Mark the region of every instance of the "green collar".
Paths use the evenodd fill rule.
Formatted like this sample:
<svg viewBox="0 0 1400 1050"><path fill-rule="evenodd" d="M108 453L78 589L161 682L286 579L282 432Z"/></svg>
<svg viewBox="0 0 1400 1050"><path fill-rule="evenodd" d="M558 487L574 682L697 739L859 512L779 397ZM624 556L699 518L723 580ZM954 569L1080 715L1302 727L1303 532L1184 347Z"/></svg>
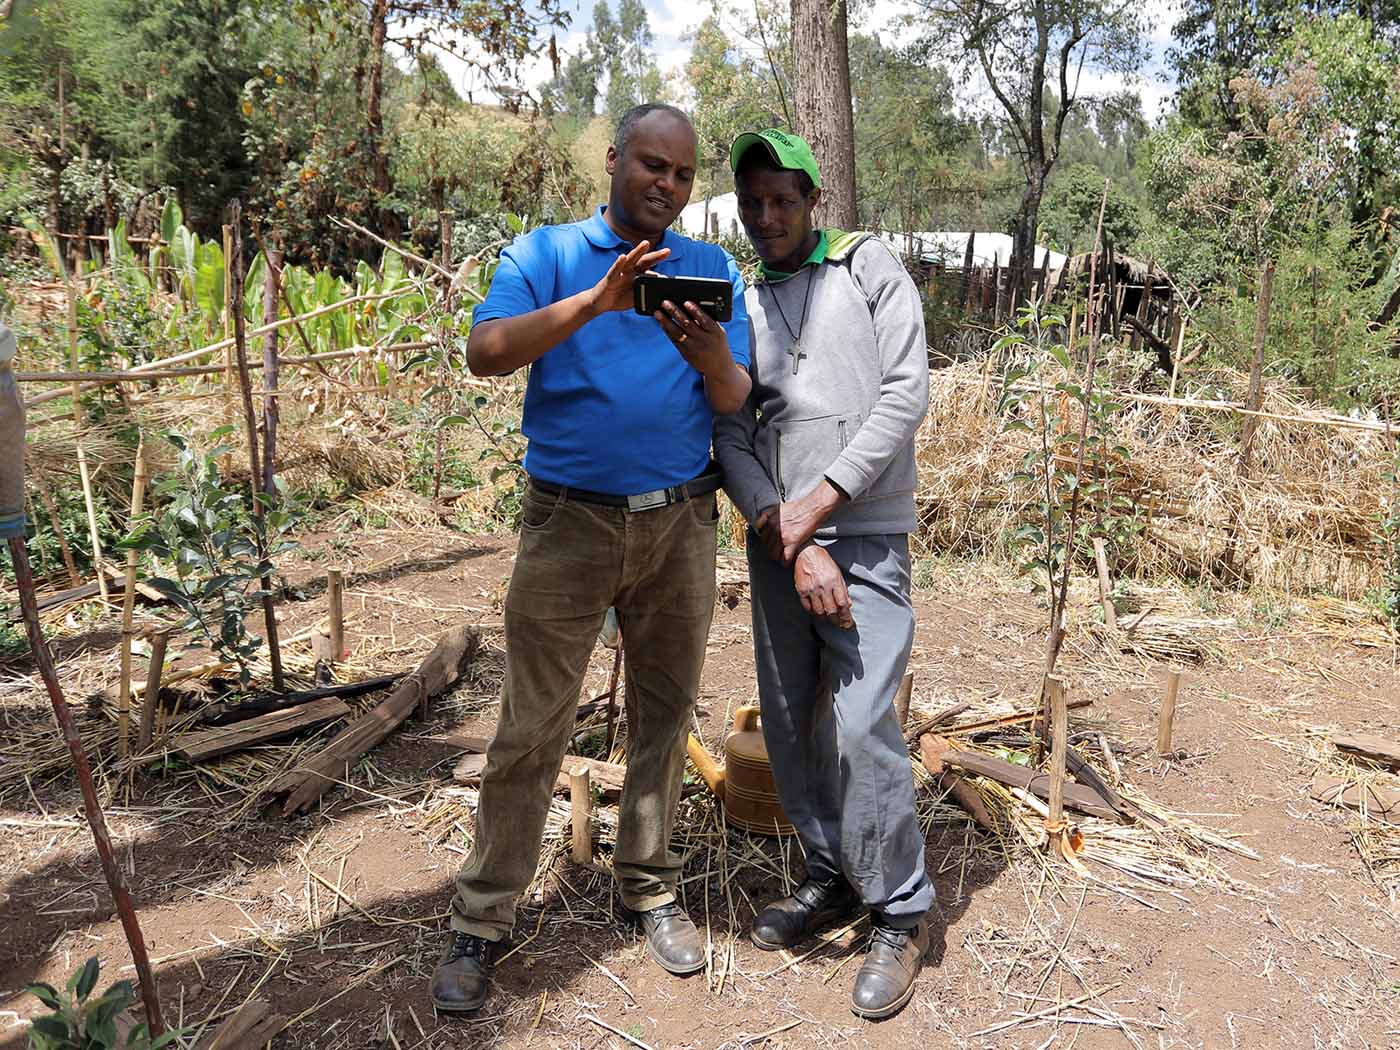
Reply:
<svg viewBox="0 0 1400 1050"><path fill-rule="evenodd" d="M820 230L818 242L813 250L798 268L797 273L809 265L818 265L826 260L828 253L828 238L825 230ZM760 270L764 278L771 283L781 283L793 277L796 274L772 269L760 261Z"/></svg>
<svg viewBox="0 0 1400 1050"><path fill-rule="evenodd" d="M798 272L809 265L817 265L827 261L841 262L861 243L870 235L863 232L849 232L835 229L827 230L819 230L819 239L817 245L799 268ZM796 274L773 270L760 262L760 270L765 280L771 283L781 283L792 278Z"/></svg>

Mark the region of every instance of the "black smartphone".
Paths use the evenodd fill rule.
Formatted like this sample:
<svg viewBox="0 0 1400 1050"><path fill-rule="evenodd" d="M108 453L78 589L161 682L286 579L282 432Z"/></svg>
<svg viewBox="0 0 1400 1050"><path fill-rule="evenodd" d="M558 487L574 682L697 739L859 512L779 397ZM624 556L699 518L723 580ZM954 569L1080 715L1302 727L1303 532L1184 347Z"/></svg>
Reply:
<svg viewBox="0 0 1400 1050"><path fill-rule="evenodd" d="M729 281L723 279L643 273L634 279L634 305L636 313L650 316L660 309L663 302L668 300L679 306L692 301L717 321L726 322L732 319L733 289Z"/></svg>

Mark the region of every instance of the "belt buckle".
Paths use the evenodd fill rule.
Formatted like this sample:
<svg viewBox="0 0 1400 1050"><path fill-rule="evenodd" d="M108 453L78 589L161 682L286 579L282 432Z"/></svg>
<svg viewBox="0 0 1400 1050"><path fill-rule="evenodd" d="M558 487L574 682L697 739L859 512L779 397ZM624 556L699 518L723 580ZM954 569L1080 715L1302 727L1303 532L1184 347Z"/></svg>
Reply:
<svg viewBox="0 0 1400 1050"><path fill-rule="evenodd" d="M627 508L629 512L639 512L666 506L669 501L667 489L659 489L638 495L631 495L627 497Z"/></svg>

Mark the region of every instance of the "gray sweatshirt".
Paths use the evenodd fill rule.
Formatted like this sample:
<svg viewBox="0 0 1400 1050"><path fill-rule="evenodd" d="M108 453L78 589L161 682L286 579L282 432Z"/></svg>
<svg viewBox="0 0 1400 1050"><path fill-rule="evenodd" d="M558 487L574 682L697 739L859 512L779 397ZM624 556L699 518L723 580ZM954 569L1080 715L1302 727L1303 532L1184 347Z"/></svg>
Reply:
<svg viewBox="0 0 1400 1050"><path fill-rule="evenodd" d="M928 406L928 364L922 308L916 286L892 251L878 239L830 231L827 259L778 284L765 281L745 292L751 327L751 396L738 413L715 418L715 454L724 470L726 492L750 522L771 505L805 496L825 477L851 497L826 522L817 537L909 533L916 527L914 437ZM790 353L800 325L800 358ZM801 322L809 280L812 284L805 323Z"/></svg>

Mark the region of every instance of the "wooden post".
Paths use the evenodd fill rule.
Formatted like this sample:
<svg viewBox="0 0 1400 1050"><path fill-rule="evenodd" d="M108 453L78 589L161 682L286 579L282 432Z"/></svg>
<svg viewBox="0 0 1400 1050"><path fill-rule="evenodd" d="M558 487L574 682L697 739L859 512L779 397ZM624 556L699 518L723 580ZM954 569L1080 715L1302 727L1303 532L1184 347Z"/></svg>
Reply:
<svg viewBox="0 0 1400 1050"><path fill-rule="evenodd" d="M95 504L83 437L84 419L81 402L81 386L75 380L72 392L72 409L75 428L75 438L80 480L83 492L99 592L104 602L109 599L95 510ZM70 369L74 372L79 371L76 291L65 266L62 273L67 296L67 330L69 346ZM60 249L59 255L61 267L63 264Z"/></svg>
<svg viewBox="0 0 1400 1050"><path fill-rule="evenodd" d="M129 752L129 712L130 708L134 602L138 559L138 553L134 548L127 551L122 607L120 677L117 709L118 715L118 755L125 758ZM132 494L130 523L133 527L142 512L147 478L143 439L138 438Z"/></svg>
<svg viewBox="0 0 1400 1050"><path fill-rule="evenodd" d="M1183 671L1176 665L1168 668L1166 687L1159 713L1159 719L1157 741L1157 753L1164 757L1169 757L1174 753L1172 746L1173 723L1179 689Z"/></svg>
<svg viewBox="0 0 1400 1050"><path fill-rule="evenodd" d="M1112 598L1112 589L1107 565L1105 543L1102 538L1094 538L1093 544L1099 584L1101 602L1103 610L1105 626L1110 633L1116 632L1116 613Z"/></svg>
<svg viewBox="0 0 1400 1050"><path fill-rule="evenodd" d="M247 357L246 336L242 305L245 275L242 259L241 234L241 204L235 199L230 206L230 217L233 228L234 324L235 351L244 411L245 429L249 447L250 472L254 515L261 520L264 513L264 500L259 490L262 474L259 458L258 436ZM264 592L263 603L274 691L280 692L285 689L270 578L264 576L260 582Z"/></svg>
<svg viewBox="0 0 1400 1050"><path fill-rule="evenodd" d="M125 879L115 857L85 752L72 715L64 697L40 623L34 592L34 584L23 537L10 537L8 541L24 620L32 655L49 695L56 719L69 751L82 795L85 812L106 879L130 948L140 987L149 1030L156 1038L164 1032L156 985L140 927Z"/></svg>
<svg viewBox="0 0 1400 1050"><path fill-rule="evenodd" d="M327 570L327 594L330 628L331 664L337 664L345 657L343 602L343 573L339 570Z"/></svg>
<svg viewBox="0 0 1400 1050"><path fill-rule="evenodd" d="M1068 728L1067 721L1068 716L1063 681L1058 677L1053 675L1046 678L1046 688L1051 717L1051 736L1050 777L1047 825L1049 843L1052 849L1058 851L1065 837L1064 811L1063 807L1066 770L1066 759Z"/></svg>
<svg viewBox="0 0 1400 1050"><path fill-rule="evenodd" d="M570 770L569 776L572 824L572 858L575 863L582 865L590 864L592 858L592 844L591 827L592 805L590 774L586 766Z"/></svg>
<svg viewBox="0 0 1400 1050"><path fill-rule="evenodd" d="M278 371L278 332L274 329L264 334L263 359L264 364L262 476L261 485L263 493L271 495L276 492L275 483L277 444L277 431L279 418ZM277 296L283 253L279 250L269 248L266 255L263 296L263 324L268 327L278 320Z"/></svg>
<svg viewBox="0 0 1400 1050"><path fill-rule="evenodd" d="M141 720L138 737L137 752L143 753L152 745L155 723L155 716L160 704L159 696L169 636L167 631L158 631L151 636L151 651L146 680L143 688Z"/></svg>

